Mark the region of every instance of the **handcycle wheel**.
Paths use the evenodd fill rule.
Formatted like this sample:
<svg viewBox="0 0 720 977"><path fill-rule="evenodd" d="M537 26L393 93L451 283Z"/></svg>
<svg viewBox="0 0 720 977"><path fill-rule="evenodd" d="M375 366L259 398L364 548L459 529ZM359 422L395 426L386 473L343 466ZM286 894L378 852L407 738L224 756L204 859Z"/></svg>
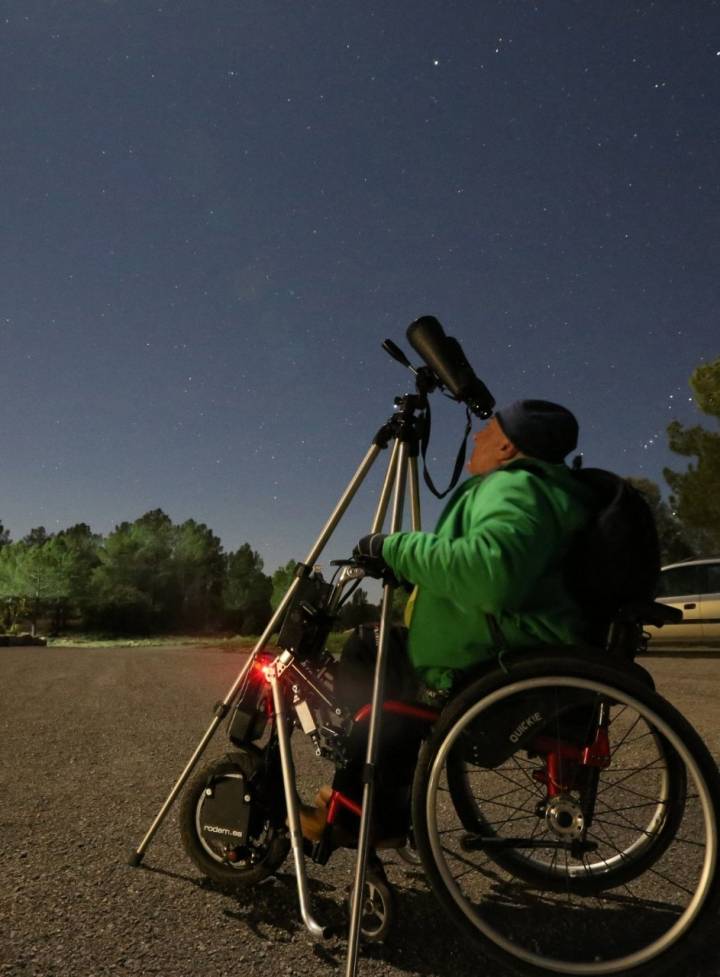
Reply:
<svg viewBox="0 0 720 977"><path fill-rule="evenodd" d="M720 902L718 863L718 820L720 813L720 781L716 765L692 727L668 703L621 668L610 667L591 657L551 655L515 662L509 674L496 670L471 685L447 706L420 755L413 791L413 822L419 853L434 893L453 920L496 961L527 974L654 975L674 965L701 940ZM548 787L533 774L543 768L535 748L538 736L568 738L567 718L589 709L600 700L610 708L610 764L599 772L591 810L582 806L583 779L569 777L550 799Z"/></svg>
<svg viewBox="0 0 720 977"><path fill-rule="evenodd" d="M281 812L271 810L265 801L268 794L268 785L263 782L264 759L261 751L247 746L244 751L233 753L211 763L194 778L183 797L179 817L182 842L188 855L201 872L219 886L231 889L255 885L273 873L285 860L290 847ZM282 791L276 791L274 796L282 796Z"/></svg>

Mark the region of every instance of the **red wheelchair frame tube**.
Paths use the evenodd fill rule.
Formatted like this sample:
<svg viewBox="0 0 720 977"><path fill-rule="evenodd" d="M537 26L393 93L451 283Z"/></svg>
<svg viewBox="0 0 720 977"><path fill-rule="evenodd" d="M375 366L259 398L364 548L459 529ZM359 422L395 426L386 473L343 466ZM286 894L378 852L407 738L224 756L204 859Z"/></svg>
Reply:
<svg viewBox="0 0 720 977"><path fill-rule="evenodd" d="M432 723L436 721L440 714L439 710L415 705L397 700L388 700L383 703L383 712L387 712ZM353 718L355 722L362 722L368 719L372 712L372 704L367 704L360 708Z"/></svg>
<svg viewBox="0 0 720 977"><path fill-rule="evenodd" d="M607 768L612 760L608 732L606 726L601 726L597 729L594 742L589 746L580 747L574 744L544 736L537 737L532 744L532 751L545 757L546 769L533 772L534 779L546 785L549 797L553 797L572 788L572 785L565 782L563 761L569 761L579 766Z"/></svg>

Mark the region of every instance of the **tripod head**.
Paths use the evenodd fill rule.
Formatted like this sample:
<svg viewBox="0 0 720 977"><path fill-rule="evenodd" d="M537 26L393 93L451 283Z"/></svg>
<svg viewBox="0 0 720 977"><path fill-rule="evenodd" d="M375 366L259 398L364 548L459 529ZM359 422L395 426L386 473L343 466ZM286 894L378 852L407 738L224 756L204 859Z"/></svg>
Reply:
<svg viewBox="0 0 720 977"><path fill-rule="evenodd" d="M437 388L439 384L436 376L428 366L414 367L400 348L391 339L386 339L382 345L383 349L393 358L411 371L415 376L417 392L423 398Z"/></svg>

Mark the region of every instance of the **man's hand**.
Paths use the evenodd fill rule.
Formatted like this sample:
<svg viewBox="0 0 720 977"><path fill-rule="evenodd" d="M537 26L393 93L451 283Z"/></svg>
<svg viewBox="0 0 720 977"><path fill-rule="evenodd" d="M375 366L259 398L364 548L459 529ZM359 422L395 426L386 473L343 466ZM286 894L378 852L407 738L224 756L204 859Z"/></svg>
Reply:
<svg viewBox="0 0 720 977"><path fill-rule="evenodd" d="M392 570L382 557L382 548L386 535L381 533L372 533L362 538L353 549L353 555L365 571L366 575L378 578L382 578L385 582L396 583Z"/></svg>
<svg viewBox="0 0 720 977"><path fill-rule="evenodd" d="M382 550L384 541L386 538L386 534L378 533L373 533L362 537L353 550L353 556L376 558L382 558Z"/></svg>

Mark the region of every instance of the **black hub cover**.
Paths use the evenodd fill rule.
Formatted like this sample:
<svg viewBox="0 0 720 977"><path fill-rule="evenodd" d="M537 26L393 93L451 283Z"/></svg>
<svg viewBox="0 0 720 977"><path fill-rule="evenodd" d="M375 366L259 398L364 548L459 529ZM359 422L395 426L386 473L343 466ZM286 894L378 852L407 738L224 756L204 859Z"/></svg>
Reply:
<svg viewBox="0 0 720 977"><path fill-rule="evenodd" d="M198 828L206 844L217 850L219 848L243 848L249 843L248 830L252 803L244 798L250 797L250 790L244 777L239 773L229 774L213 779L208 785L198 809Z"/></svg>

